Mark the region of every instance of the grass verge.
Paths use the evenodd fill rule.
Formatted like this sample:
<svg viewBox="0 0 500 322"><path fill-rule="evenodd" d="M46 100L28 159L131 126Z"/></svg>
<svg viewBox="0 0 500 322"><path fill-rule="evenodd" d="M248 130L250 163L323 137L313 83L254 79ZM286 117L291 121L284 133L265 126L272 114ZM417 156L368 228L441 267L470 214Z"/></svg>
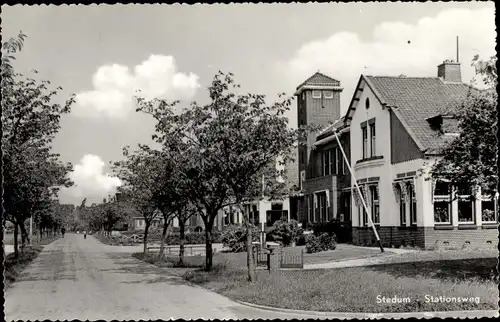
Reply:
<svg viewBox="0 0 500 322"><path fill-rule="evenodd" d="M6 289L15 282L17 278L21 273L38 255L43 249L43 246L51 243L59 238L47 238L37 242L36 237L33 241L33 246L26 246L23 251L19 250L19 255L16 259L14 253L9 254L5 257L4 266L4 288Z"/></svg>
<svg viewBox="0 0 500 322"><path fill-rule="evenodd" d="M257 304L290 309L336 312L372 312L377 313L390 312L477 310L496 309L498 301L498 276L490 272L496 265L496 258L485 259L468 260L464 266L451 265L447 262L426 263L426 270L420 270L412 263L401 263L396 267L390 267L394 264L363 267L322 270L284 270L272 275L265 271L258 271L256 283L247 283L245 270L231 268L224 263L215 263L213 272L205 272L200 269L187 271L184 275L185 279L211 290L234 299ZM442 268L447 268L447 274L432 274ZM383 303L384 297L397 303ZM465 267L467 271L476 273L462 274ZM420 274L414 274L418 270Z"/></svg>

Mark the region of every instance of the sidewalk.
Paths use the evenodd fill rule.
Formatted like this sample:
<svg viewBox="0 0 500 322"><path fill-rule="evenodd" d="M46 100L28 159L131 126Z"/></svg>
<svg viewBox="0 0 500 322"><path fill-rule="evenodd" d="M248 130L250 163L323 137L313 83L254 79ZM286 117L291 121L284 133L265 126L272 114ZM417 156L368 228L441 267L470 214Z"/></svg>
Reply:
<svg viewBox="0 0 500 322"><path fill-rule="evenodd" d="M390 248L384 248L385 256L371 256L360 258L342 259L323 263L305 264L303 268L307 270L322 269L340 268L351 267L368 266L372 265L383 264L387 262L391 259L396 258L403 254L416 254L420 251L412 249ZM371 249L380 253L380 249L377 247L368 247L344 244L343 247L357 249L355 248Z"/></svg>

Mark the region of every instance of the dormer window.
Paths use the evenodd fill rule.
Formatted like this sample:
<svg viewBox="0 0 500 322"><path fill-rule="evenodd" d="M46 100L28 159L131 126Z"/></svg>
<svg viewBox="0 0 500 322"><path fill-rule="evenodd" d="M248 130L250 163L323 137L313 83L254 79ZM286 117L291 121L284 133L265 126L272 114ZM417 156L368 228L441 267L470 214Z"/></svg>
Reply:
<svg viewBox="0 0 500 322"><path fill-rule="evenodd" d="M316 99L322 98L321 97L321 91L317 90L313 90L312 93L312 97Z"/></svg>
<svg viewBox="0 0 500 322"><path fill-rule="evenodd" d="M458 120L451 116L440 115L427 119L427 120L432 129L438 131L440 135L451 136L459 136L459 127Z"/></svg>
<svg viewBox="0 0 500 322"><path fill-rule="evenodd" d="M333 99L333 91L324 91L324 93L323 94L325 99Z"/></svg>

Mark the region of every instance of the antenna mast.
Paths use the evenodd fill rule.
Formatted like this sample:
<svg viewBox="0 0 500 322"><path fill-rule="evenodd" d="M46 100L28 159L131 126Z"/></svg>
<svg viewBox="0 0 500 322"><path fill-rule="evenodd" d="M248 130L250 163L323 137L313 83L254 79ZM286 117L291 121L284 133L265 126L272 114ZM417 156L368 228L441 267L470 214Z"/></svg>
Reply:
<svg viewBox="0 0 500 322"><path fill-rule="evenodd" d="M456 62L459 63L459 38L457 35L456 40Z"/></svg>

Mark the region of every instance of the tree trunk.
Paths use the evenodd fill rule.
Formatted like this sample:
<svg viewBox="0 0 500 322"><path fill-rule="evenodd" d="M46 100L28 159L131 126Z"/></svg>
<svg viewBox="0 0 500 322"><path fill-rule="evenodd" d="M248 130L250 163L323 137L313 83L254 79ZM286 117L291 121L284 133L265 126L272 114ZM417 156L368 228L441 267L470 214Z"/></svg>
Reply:
<svg viewBox="0 0 500 322"><path fill-rule="evenodd" d="M14 257L17 258L18 258L19 254L18 243L18 226L16 221L14 224Z"/></svg>
<svg viewBox="0 0 500 322"><path fill-rule="evenodd" d="M206 260L205 269L206 271L210 271L212 269L213 265L213 254L212 241L212 237L213 219L216 217L208 216L210 217L206 219L204 218L205 229L206 247Z"/></svg>
<svg viewBox="0 0 500 322"><path fill-rule="evenodd" d="M164 226L162 232L161 242L160 245L159 258L164 258L164 254L165 242L167 232L169 223L168 222L166 217L164 217Z"/></svg>
<svg viewBox="0 0 500 322"><path fill-rule="evenodd" d="M20 225L21 233L22 237L22 241L23 247L26 245L26 241L29 245L30 241L30 237L27 231L26 230L26 226L25 228L24 223L23 221Z"/></svg>
<svg viewBox="0 0 500 322"><path fill-rule="evenodd" d="M178 264L181 268L182 267L184 266L184 262L185 238L185 222L183 216L181 217L180 215L179 220L180 237L179 252L179 260Z"/></svg>
<svg viewBox="0 0 500 322"><path fill-rule="evenodd" d="M253 282L256 280L256 276L255 263L253 249L252 240L253 242L252 235L252 227L250 221L249 215L243 208L243 214L245 226L247 234L246 244L247 252L247 265L248 277L248 281Z"/></svg>
<svg viewBox="0 0 500 322"><path fill-rule="evenodd" d="M145 229L144 233L143 242L144 246L143 253L145 255L148 253L147 248L147 242L149 229L151 222L146 221L145 225Z"/></svg>
<svg viewBox="0 0 500 322"><path fill-rule="evenodd" d="M38 240L40 243L42 239L43 229L43 228L39 227L39 233Z"/></svg>

